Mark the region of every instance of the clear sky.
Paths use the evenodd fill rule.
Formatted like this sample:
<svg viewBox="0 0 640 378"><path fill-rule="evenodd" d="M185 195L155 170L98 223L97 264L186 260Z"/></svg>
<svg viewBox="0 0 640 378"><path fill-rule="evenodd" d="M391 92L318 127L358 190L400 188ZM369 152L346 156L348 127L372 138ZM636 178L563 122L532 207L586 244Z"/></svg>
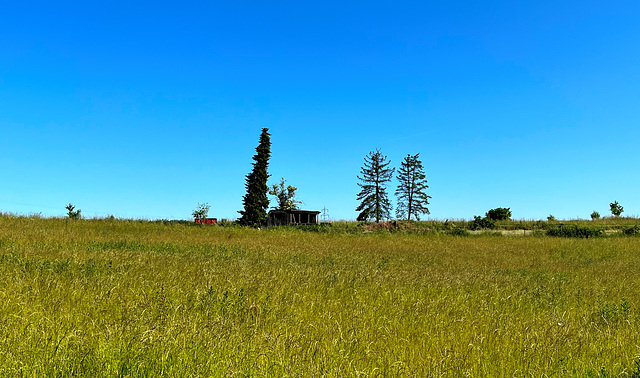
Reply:
<svg viewBox="0 0 640 378"><path fill-rule="evenodd" d="M70 201L86 215L155 219L189 219L198 202L211 203L210 217L237 218L261 128L268 127L272 135L271 184L282 177L296 187L304 209L328 209L332 219L356 219L357 176L366 153L379 147L397 168L405 155L420 153L430 185L431 218L471 218L495 207L511 207L514 218L588 218L593 209L608 215L608 204L617 199L628 215L640 215L640 153L640 3L636 1L294 1L181 1L38 2L26 1L4 2L0 15L0 212L63 216Z"/></svg>

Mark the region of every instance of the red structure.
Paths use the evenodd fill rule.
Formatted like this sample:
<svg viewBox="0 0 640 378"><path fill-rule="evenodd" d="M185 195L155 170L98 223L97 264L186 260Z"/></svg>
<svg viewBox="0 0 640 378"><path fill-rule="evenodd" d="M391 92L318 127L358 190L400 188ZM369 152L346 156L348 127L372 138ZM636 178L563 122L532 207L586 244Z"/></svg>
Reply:
<svg viewBox="0 0 640 378"><path fill-rule="evenodd" d="M217 223L217 218L206 218L204 219L195 219L195 223L198 224L212 225Z"/></svg>

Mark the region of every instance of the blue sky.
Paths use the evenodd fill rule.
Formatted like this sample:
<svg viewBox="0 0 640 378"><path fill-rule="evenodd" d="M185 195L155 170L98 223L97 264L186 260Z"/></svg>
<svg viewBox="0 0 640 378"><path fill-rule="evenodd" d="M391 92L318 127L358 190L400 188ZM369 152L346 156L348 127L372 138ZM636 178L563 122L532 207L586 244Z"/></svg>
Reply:
<svg viewBox="0 0 640 378"><path fill-rule="evenodd" d="M514 218L587 218L593 209L607 215L609 203L617 199L629 215L640 215L638 142L640 138L640 3L636 1L574 1L266 2L155 2L115 1L92 4L23 1L4 4L0 17L0 211L62 217L66 203L73 202L87 216L188 219L199 201L211 203L210 217L235 218L241 208L245 175L250 171L261 128L268 127L272 135L271 184L283 177L298 189L298 196L307 209L327 208L332 219L356 219L357 175L367 153L379 147L396 168L407 154L420 153L429 182L431 218L470 218L495 207L511 207Z"/></svg>

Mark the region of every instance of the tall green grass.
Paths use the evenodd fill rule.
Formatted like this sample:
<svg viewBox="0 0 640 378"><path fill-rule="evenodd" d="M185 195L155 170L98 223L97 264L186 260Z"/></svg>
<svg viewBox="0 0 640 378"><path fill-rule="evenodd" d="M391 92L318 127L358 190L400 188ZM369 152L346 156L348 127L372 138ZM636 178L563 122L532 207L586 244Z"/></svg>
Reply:
<svg viewBox="0 0 640 378"><path fill-rule="evenodd" d="M640 238L565 239L546 237L498 237L466 238L441 234L312 232L290 229L254 229L196 226L168 222L44 219L0 216L0 376L390 376L612 376L640 374L640 275Z"/></svg>

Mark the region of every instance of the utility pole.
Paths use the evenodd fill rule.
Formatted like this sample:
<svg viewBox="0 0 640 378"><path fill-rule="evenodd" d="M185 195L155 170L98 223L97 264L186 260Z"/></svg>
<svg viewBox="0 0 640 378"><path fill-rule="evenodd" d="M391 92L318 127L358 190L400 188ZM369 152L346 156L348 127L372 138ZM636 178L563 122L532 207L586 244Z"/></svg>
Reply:
<svg viewBox="0 0 640 378"><path fill-rule="evenodd" d="M327 222L329 218L328 211L328 210L325 205L322 210L322 220L323 222Z"/></svg>

